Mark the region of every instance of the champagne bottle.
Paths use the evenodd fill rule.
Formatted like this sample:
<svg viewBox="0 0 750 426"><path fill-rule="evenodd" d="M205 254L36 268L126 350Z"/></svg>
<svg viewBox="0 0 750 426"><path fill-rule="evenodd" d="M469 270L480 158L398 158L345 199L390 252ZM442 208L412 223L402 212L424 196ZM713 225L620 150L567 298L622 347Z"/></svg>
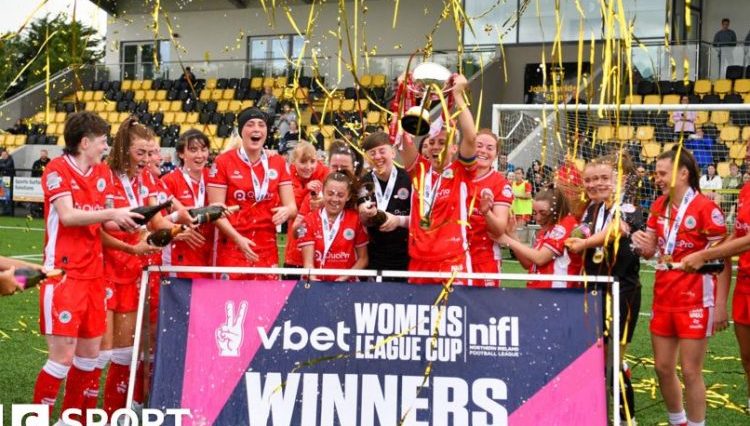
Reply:
<svg viewBox="0 0 750 426"><path fill-rule="evenodd" d="M189 209L188 212L194 219L194 224L201 224L215 221L226 215L228 215L239 211L240 207L239 205L234 206L224 207L216 205L205 206L205 207Z"/></svg>
<svg viewBox="0 0 750 426"><path fill-rule="evenodd" d="M59 269L52 270L45 273L39 270L30 268L19 268L15 270L14 277L21 290L36 286L43 280L47 278L55 277L64 275L64 271Z"/></svg>
<svg viewBox="0 0 750 426"><path fill-rule="evenodd" d="M720 261L715 260L704 263L695 273L704 274L717 274L723 271L725 265L723 261L719 260ZM664 265L660 267L655 268L657 269L666 270L682 270L682 263L667 263L656 265Z"/></svg>
<svg viewBox="0 0 750 426"><path fill-rule="evenodd" d="M360 189L358 195L357 204L358 206L366 204L368 208L372 206L374 202L372 196L370 189L364 184ZM381 210L377 210L375 216L368 218L368 219L365 225L369 227L380 227L386 222L387 218L386 213Z"/></svg>
<svg viewBox="0 0 750 426"><path fill-rule="evenodd" d="M133 220L136 224L141 225L145 225L159 212L164 209L169 208L172 204L172 199L170 199L165 202L157 205L151 206L142 206L129 210L134 213L137 213L143 216L143 219L138 219L134 218Z"/></svg>
<svg viewBox="0 0 750 426"><path fill-rule="evenodd" d="M188 227L184 225L177 225L173 227L166 229L160 229L148 235L146 241L149 245L157 247L164 247L168 245L176 236L188 229Z"/></svg>

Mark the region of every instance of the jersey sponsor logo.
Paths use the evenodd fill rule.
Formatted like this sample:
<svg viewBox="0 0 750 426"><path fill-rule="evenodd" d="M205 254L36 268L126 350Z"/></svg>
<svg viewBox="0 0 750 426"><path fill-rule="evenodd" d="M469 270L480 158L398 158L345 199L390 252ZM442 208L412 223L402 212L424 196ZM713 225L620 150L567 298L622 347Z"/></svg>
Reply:
<svg viewBox="0 0 750 426"><path fill-rule="evenodd" d="M278 177L278 172L274 169L269 169L268 172L270 181L271 180L276 180Z"/></svg>
<svg viewBox="0 0 750 426"><path fill-rule="evenodd" d="M345 239L350 241L354 239L355 235L355 234L354 230L350 228L346 228L343 232L343 236Z"/></svg>
<svg viewBox="0 0 750 426"><path fill-rule="evenodd" d="M699 319L703 318L704 314L704 309L702 308L698 308L689 311L689 317L693 319Z"/></svg>
<svg viewBox="0 0 750 426"><path fill-rule="evenodd" d="M439 199L445 198L449 196L450 196L451 192L450 188L443 188L439 190L436 196Z"/></svg>
<svg viewBox="0 0 750 426"><path fill-rule="evenodd" d="M724 216L718 208L714 208L712 212L711 213L711 218L714 224L718 226L724 226L725 222Z"/></svg>
<svg viewBox="0 0 750 426"><path fill-rule="evenodd" d="M560 240L561 239L565 236L566 232L565 228L561 225L555 225L555 227L551 230L550 230L548 235L550 239L556 240Z"/></svg>
<svg viewBox="0 0 750 426"><path fill-rule="evenodd" d="M511 186L506 184L503 189L502 191L502 195L507 198L508 198L512 197L513 193Z"/></svg>
<svg viewBox="0 0 750 426"><path fill-rule="evenodd" d="M328 261L345 261L349 260L350 256L349 252L328 252L326 259ZM314 257L317 263L322 261L322 252L318 250L315 250Z"/></svg>
<svg viewBox="0 0 750 426"><path fill-rule="evenodd" d="M750 223L746 223L742 221L738 220L737 220L735 224L735 230L740 230L745 232L750 231Z"/></svg>
<svg viewBox="0 0 750 426"><path fill-rule="evenodd" d="M83 204L75 203L74 206L77 209L85 211L98 211L103 209L103 206L99 205Z"/></svg>
<svg viewBox="0 0 750 426"><path fill-rule="evenodd" d="M255 201L259 202L272 199L274 194L268 194L262 199L255 200L255 193L251 190L246 192L242 190L238 189L233 192L233 196L235 200L240 201Z"/></svg>
<svg viewBox="0 0 750 426"><path fill-rule="evenodd" d="M58 318L61 324L68 324L72 319L72 314L68 311L63 311L59 313Z"/></svg>
<svg viewBox="0 0 750 426"><path fill-rule="evenodd" d="M234 170L231 176L229 177L232 179L243 179L243 175L238 170Z"/></svg>
<svg viewBox="0 0 750 426"><path fill-rule="evenodd" d="M103 192L106 188L106 180L103 178L99 178L96 183L96 187L99 192Z"/></svg>
<svg viewBox="0 0 750 426"><path fill-rule="evenodd" d="M695 247L695 246L692 242L684 240L679 240L676 242L676 246L679 248L687 249L691 249Z"/></svg>
<svg viewBox="0 0 750 426"><path fill-rule="evenodd" d="M687 216L685 220L685 226L686 228L691 230L695 228L697 224L696 221L696 219L692 216Z"/></svg>
<svg viewBox="0 0 750 426"><path fill-rule="evenodd" d="M62 179L58 173L59 172L50 172L47 176L47 180L46 185L47 183L47 189L51 191L60 188L62 181Z"/></svg>
<svg viewBox="0 0 750 426"><path fill-rule="evenodd" d="M454 177L454 173L452 169L449 168L449 169L444 170L442 174L442 177L447 179L451 179Z"/></svg>
<svg viewBox="0 0 750 426"><path fill-rule="evenodd" d="M407 200L409 197L409 190L406 188L400 188L393 197L395 198L403 200Z"/></svg>

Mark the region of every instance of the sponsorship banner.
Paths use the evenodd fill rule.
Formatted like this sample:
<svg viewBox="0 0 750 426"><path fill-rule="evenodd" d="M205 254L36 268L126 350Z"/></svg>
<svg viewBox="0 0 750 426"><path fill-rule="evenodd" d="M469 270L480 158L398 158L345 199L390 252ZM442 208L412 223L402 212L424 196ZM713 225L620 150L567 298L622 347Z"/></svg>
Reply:
<svg viewBox="0 0 750 426"><path fill-rule="evenodd" d="M0 176L0 201L11 201L12 178L8 176Z"/></svg>
<svg viewBox="0 0 750 426"><path fill-rule="evenodd" d="M13 200L17 202L37 202L41 203L44 202L44 196L41 184L41 177L15 177L13 181Z"/></svg>
<svg viewBox="0 0 750 426"><path fill-rule="evenodd" d="M445 303L435 304L442 287L393 283L310 283L290 281L253 281L185 280L174 278L162 285L151 408L188 408L193 416L182 424L207 425L517 425L572 424L605 425L607 419L604 354L601 340L602 294L579 289L531 290L527 289L455 287Z"/></svg>

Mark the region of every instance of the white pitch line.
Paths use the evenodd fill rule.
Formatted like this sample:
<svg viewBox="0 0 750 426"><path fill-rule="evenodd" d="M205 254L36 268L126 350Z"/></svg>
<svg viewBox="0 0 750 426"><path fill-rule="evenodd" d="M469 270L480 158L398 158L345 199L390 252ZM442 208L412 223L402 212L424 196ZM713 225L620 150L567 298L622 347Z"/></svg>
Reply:
<svg viewBox="0 0 750 426"><path fill-rule="evenodd" d="M43 254L31 254L27 255L20 255L10 256L11 258L18 259L41 259L43 256Z"/></svg>
<svg viewBox="0 0 750 426"><path fill-rule="evenodd" d="M41 231L43 232L46 229L42 228L23 227L11 226L0 226L0 229L4 229L21 230Z"/></svg>

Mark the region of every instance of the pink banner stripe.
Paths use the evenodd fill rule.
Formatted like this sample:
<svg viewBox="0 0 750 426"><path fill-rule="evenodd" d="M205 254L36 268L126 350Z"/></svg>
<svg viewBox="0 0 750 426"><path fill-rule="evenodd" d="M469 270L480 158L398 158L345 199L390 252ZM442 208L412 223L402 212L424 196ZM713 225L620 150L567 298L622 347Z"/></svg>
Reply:
<svg viewBox="0 0 750 426"><path fill-rule="evenodd" d="M226 281L193 279L183 384L182 407L191 410L193 420L185 421L187 425L211 425L216 419L262 344L257 329L261 327L269 331L295 286L296 281Z"/></svg>
<svg viewBox="0 0 750 426"><path fill-rule="evenodd" d="M531 425L605 425L607 421L606 394L605 389L603 344L599 343L593 345L571 364L514 412L510 415L509 424L516 426Z"/></svg>

